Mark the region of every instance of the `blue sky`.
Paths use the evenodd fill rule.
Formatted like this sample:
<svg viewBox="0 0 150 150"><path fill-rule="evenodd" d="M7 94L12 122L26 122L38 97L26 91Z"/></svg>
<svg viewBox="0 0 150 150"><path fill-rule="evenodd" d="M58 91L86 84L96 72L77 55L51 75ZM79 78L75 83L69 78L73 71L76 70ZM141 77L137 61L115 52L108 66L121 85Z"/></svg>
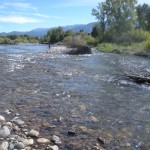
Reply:
<svg viewBox="0 0 150 150"><path fill-rule="evenodd" d="M85 24L96 21L94 16L91 15L91 12L92 8L96 8L97 4L103 0L0 0L0 32L21 31L29 31L36 28L46 28L60 26L78 24ZM150 0L138 0L139 3L145 3L150 4Z"/></svg>

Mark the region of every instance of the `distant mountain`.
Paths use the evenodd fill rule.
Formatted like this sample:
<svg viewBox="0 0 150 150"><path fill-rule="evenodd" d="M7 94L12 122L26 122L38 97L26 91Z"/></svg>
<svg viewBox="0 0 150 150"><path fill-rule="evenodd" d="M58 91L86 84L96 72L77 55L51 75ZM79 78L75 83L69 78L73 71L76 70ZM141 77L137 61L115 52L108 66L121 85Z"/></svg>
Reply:
<svg viewBox="0 0 150 150"><path fill-rule="evenodd" d="M13 34L18 35L23 35L25 34L30 36L34 36L41 37L47 34L48 30L55 28L55 27L51 28L40 28L25 32L21 32L15 31L7 33L4 32L0 33L0 35L6 36L7 35L15 35ZM73 25L63 26L64 31L68 30L72 30L74 32L78 32L83 29L85 32L90 33L91 33L93 26L97 23L95 22L91 22L93 23L85 24L87 25L83 24Z"/></svg>

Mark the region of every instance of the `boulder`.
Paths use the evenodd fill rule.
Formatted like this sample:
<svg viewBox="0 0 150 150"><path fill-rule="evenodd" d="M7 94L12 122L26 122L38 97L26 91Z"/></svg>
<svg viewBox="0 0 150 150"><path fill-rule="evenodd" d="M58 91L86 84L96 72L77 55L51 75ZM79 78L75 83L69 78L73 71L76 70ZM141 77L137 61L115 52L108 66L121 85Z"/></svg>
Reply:
<svg viewBox="0 0 150 150"><path fill-rule="evenodd" d="M66 52L66 54L73 55L79 55L88 54L92 54L91 48L89 46L85 45L83 46L81 46L77 48L71 49L70 51Z"/></svg>

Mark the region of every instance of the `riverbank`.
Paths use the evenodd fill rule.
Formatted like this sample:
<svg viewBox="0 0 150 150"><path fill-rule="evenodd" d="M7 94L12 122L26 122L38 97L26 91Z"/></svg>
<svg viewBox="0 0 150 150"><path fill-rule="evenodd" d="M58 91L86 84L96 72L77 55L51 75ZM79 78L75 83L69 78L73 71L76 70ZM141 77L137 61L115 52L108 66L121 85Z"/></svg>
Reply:
<svg viewBox="0 0 150 150"><path fill-rule="evenodd" d="M129 54L141 56L150 57L149 55L150 55L149 45L147 45L144 43L139 43L127 45L122 45L110 43L101 43L103 44L99 44L97 47L98 51L103 52L110 53L125 54Z"/></svg>
<svg viewBox="0 0 150 150"><path fill-rule="evenodd" d="M35 130L30 127L29 123L26 122L22 120L20 114L16 113L12 110L5 110L4 113L5 113L5 117L0 115L0 150L12 150L16 149L16 150L20 149L29 150L59 150L59 147L56 145L54 144L61 144L61 141L59 137L55 135L50 136L49 139L45 138L42 136L41 136L40 132ZM7 119L11 117L13 118L9 119Z"/></svg>

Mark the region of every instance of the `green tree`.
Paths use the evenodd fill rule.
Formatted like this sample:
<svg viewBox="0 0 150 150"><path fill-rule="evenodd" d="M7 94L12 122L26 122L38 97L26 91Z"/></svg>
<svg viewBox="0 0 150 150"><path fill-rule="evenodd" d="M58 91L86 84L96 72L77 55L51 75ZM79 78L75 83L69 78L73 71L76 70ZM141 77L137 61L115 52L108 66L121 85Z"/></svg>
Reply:
<svg viewBox="0 0 150 150"><path fill-rule="evenodd" d="M91 36L96 38L97 37L99 36L99 25L98 24L94 25L94 27L92 29Z"/></svg>
<svg viewBox="0 0 150 150"><path fill-rule="evenodd" d="M98 4L97 9L93 9L92 11L92 15L93 15L98 19L100 23L100 27L101 33L103 33L105 32L107 28L111 30L113 30L113 34L116 34L116 36L122 32L125 32L133 29L136 16L136 6L137 0L107 0L104 2L102 2Z"/></svg>
<svg viewBox="0 0 150 150"><path fill-rule="evenodd" d="M47 37L48 39L49 37L50 43L55 44L53 43L61 42L64 38L65 34L62 27L57 27L59 28L55 28L49 31L48 30Z"/></svg>
<svg viewBox="0 0 150 150"><path fill-rule="evenodd" d="M67 30L65 33L65 37L72 36L74 35L72 34L74 34L72 30Z"/></svg>
<svg viewBox="0 0 150 150"><path fill-rule="evenodd" d="M138 5L136 9L137 9L137 13L138 27L148 31L150 31L150 6L148 4L144 4L142 5Z"/></svg>

